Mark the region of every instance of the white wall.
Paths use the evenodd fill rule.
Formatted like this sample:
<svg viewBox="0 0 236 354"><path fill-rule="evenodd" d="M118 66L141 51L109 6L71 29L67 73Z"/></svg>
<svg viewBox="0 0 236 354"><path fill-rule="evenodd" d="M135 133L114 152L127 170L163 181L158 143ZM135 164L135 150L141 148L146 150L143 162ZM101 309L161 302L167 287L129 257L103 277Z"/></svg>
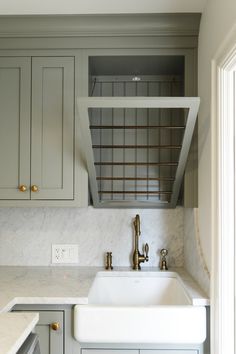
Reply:
<svg viewBox="0 0 236 354"><path fill-rule="evenodd" d="M200 27L199 46L199 66L198 70L199 76L199 95L201 98L201 106L199 116L199 221L200 235L204 253L209 269L211 265L211 134L210 130L211 98L211 61L224 40L236 22L236 0L208 0L207 5L203 13Z"/></svg>
<svg viewBox="0 0 236 354"><path fill-rule="evenodd" d="M164 210L102 209L95 209L91 207L85 209L69 208L0 208L0 265L51 265L51 243L68 243L79 244L79 266L104 266L104 252L113 251L113 266L130 266L133 246L133 220L136 214L140 214L141 224L140 251L144 242L149 242L150 252L150 261L144 266L158 266L160 248L166 248L170 251L168 259L170 266L183 266L183 207L172 210Z"/></svg>

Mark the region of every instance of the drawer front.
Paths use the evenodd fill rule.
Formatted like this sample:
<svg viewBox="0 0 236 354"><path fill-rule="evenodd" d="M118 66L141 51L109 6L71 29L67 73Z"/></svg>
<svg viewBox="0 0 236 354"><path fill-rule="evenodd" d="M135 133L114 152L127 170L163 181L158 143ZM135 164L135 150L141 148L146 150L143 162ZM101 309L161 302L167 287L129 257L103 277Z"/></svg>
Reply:
<svg viewBox="0 0 236 354"><path fill-rule="evenodd" d="M198 350L181 349L165 350L167 349L160 349L158 350L142 350L141 349L140 354L200 354Z"/></svg>
<svg viewBox="0 0 236 354"><path fill-rule="evenodd" d="M139 354L139 350L135 350L131 349L132 350L124 349L83 349L82 352L82 354Z"/></svg>

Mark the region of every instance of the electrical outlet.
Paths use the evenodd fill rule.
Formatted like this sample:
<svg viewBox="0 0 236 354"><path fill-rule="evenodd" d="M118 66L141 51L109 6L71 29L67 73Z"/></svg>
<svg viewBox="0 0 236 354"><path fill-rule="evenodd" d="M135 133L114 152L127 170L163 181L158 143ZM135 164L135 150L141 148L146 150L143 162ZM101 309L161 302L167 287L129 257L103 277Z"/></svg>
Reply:
<svg viewBox="0 0 236 354"><path fill-rule="evenodd" d="M61 263L65 264L74 263L78 263L78 245L74 244L52 244L52 264L61 264Z"/></svg>

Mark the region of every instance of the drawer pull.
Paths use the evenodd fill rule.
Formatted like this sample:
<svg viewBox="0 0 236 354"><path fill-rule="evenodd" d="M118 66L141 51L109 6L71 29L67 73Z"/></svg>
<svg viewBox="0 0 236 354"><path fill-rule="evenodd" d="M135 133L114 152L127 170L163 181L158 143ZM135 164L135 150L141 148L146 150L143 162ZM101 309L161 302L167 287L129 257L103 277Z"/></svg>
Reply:
<svg viewBox="0 0 236 354"><path fill-rule="evenodd" d="M60 329L60 325L59 322L53 322L51 325L52 330L56 331Z"/></svg>

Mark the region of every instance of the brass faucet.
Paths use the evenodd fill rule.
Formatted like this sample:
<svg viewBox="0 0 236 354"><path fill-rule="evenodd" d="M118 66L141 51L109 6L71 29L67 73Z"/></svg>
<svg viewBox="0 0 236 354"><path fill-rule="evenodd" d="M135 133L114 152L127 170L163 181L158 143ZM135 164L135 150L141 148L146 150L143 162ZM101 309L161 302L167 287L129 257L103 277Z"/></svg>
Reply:
<svg viewBox="0 0 236 354"><path fill-rule="evenodd" d="M140 219L139 215L136 215L136 216L133 223L135 232L135 241L134 245L133 262L133 269L136 270L141 270L140 263L143 262L148 261L149 259L148 255L149 249L149 247L147 243L145 244L144 253L145 254L140 254L139 249L139 238L141 234L140 227Z"/></svg>

